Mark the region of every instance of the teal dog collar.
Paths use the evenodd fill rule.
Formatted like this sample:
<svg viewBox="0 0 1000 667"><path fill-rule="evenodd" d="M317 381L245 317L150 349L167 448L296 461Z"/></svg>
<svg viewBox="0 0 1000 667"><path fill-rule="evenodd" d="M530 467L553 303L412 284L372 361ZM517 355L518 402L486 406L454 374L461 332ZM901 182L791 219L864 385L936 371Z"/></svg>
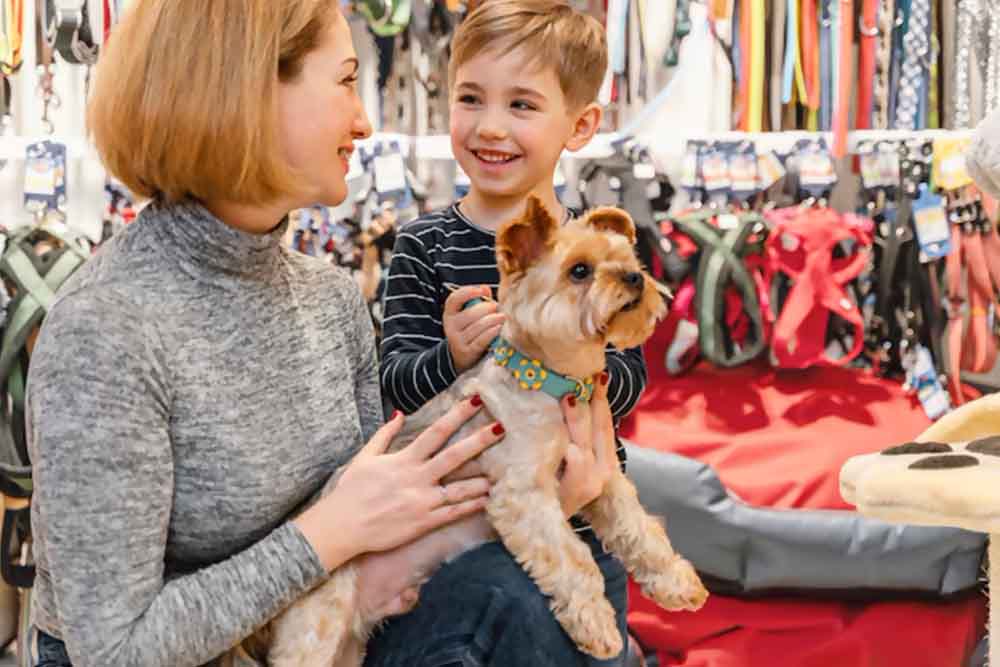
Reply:
<svg viewBox="0 0 1000 667"><path fill-rule="evenodd" d="M539 360L530 358L520 353L509 343L499 336L493 343L491 349L494 361L500 366L507 369L522 389L530 391L541 391L559 400L570 394L575 395L577 399L583 402L589 402L594 392L594 377L579 379L560 374L545 367Z"/></svg>

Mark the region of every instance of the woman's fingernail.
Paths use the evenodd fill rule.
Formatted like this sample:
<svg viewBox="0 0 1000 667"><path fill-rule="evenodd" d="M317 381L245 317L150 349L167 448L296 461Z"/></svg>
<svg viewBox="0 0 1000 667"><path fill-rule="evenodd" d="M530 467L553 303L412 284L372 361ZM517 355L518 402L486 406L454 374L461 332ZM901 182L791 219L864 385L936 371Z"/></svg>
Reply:
<svg viewBox="0 0 1000 667"><path fill-rule="evenodd" d="M483 402L479 394L474 394L470 401L472 406L477 408L483 405Z"/></svg>
<svg viewBox="0 0 1000 667"><path fill-rule="evenodd" d="M577 400L576 396L571 394L568 398L567 401L570 407L576 407L577 401Z"/></svg>
<svg viewBox="0 0 1000 667"><path fill-rule="evenodd" d="M505 428L499 421L492 426L491 430L494 435L500 436L505 433Z"/></svg>
<svg viewBox="0 0 1000 667"><path fill-rule="evenodd" d="M600 382L602 386L606 386L608 384L609 378L609 374L605 371L606 372L602 372L600 378Z"/></svg>
<svg viewBox="0 0 1000 667"><path fill-rule="evenodd" d="M394 410L390 418L390 422L396 419L401 416L402 412L397 409L398 410Z"/></svg>

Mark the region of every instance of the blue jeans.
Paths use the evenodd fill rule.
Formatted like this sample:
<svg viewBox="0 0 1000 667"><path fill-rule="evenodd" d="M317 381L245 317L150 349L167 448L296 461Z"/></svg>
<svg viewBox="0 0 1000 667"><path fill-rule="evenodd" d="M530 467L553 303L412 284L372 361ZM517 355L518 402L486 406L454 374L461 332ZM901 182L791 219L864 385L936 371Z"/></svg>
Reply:
<svg viewBox="0 0 1000 667"><path fill-rule="evenodd" d="M548 601L500 543L494 542L482 546L445 565L421 588L419 604L413 612L389 621L369 644L365 667L621 667L625 654L610 660L600 661L579 652L548 609ZM617 613L619 628L626 646L627 579L625 570L617 558L604 551L591 533L588 542L605 579L606 595ZM37 667L73 667L63 642L37 629Z"/></svg>
<svg viewBox="0 0 1000 667"><path fill-rule="evenodd" d="M63 642L37 629L33 631L37 634L37 661L34 667L72 667L72 665Z"/></svg>
<svg viewBox="0 0 1000 667"><path fill-rule="evenodd" d="M419 603L412 613L389 620L369 644L364 667L620 667L624 661L624 654L610 660L600 661L580 652L555 619L548 605L548 600L500 543L494 542L482 546L445 565L421 588ZM626 573L618 558L604 552L591 533L589 543L605 579L606 594L616 611L623 644L627 645L626 615L627 599Z"/></svg>

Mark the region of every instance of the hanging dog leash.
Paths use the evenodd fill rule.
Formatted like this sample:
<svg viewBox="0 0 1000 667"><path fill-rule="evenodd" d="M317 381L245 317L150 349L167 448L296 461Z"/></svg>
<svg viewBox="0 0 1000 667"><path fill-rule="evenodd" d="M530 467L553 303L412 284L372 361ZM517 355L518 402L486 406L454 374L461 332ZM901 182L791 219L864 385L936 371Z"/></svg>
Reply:
<svg viewBox="0 0 1000 667"><path fill-rule="evenodd" d="M23 0L0 0L0 76L7 77L12 76L19 70L23 60L23 26L24 4Z"/></svg>

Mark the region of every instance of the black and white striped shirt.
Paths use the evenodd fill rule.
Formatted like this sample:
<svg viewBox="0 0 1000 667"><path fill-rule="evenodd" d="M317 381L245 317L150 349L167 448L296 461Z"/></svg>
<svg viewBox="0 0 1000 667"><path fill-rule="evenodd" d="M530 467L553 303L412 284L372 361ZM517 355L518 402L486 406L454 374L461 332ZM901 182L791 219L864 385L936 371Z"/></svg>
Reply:
<svg viewBox="0 0 1000 667"><path fill-rule="evenodd" d="M410 414L450 386L457 377L446 340L442 319L446 300L453 288L489 284L495 297L499 281L499 274L495 258L495 233L475 225L460 212L456 204L445 209L422 216L399 230L387 278L381 348L381 384L383 392L397 408ZM611 411L616 421L628 414L639 400L647 380L645 362L640 347L620 352L609 347L607 354L607 369L610 376L608 392ZM618 455L624 466L625 449L619 444Z"/></svg>

